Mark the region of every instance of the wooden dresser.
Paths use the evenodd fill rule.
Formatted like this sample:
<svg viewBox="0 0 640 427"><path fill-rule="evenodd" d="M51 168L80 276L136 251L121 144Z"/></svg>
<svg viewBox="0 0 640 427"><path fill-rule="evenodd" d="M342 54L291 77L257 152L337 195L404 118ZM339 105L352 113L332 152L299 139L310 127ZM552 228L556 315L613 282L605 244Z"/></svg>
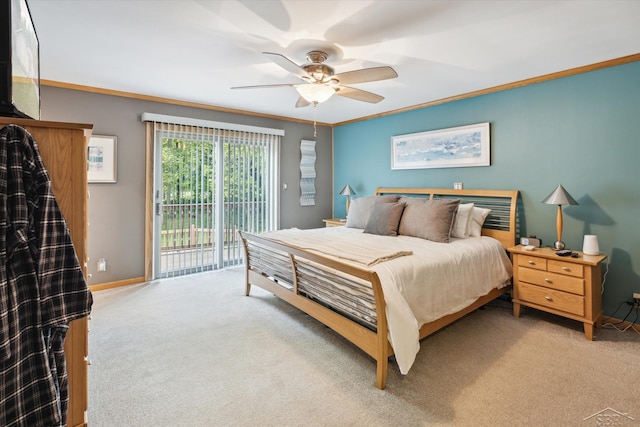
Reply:
<svg viewBox="0 0 640 427"><path fill-rule="evenodd" d="M93 125L52 122L0 117L0 125L15 124L28 130L36 141L42 158L51 179L53 192L68 225L76 252L86 277L87 254L88 196L87 171L87 148ZM88 405L88 380L87 376L88 352L88 318L72 321L65 343L65 353L68 373L69 405L67 420L67 426L87 426L86 413Z"/></svg>
<svg viewBox="0 0 640 427"><path fill-rule="evenodd" d="M602 301L601 264L607 255L589 256L575 250L579 257L575 258L569 256L563 257L558 256L555 251L549 248L537 248L531 251L526 251L519 245L508 249L511 254L513 265L513 309L515 318L520 316L521 306L527 306L582 322L586 338L593 341L594 325L600 327L602 311Z"/></svg>

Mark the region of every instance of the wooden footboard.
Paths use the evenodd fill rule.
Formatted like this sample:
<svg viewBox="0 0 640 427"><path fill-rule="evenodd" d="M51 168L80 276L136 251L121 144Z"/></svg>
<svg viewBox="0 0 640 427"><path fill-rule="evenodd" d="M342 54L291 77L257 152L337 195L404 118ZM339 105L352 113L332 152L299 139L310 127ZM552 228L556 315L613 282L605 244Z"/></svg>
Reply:
<svg viewBox="0 0 640 427"><path fill-rule="evenodd" d="M382 390L385 386L388 368L388 358L394 353L387 339L388 333L384 298L377 273L349 265L343 264L329 258L280 244L248 233L240 232L246 255L246 285L245 294L249 296L251 285L255 285L267 290L326 325L350 341L377 361L376 386ZM335 292L343 293L343 288L349 288L349 294L359 294L359 298L351 301L350 307L343 300L333 304L327 300Z"/></svg>

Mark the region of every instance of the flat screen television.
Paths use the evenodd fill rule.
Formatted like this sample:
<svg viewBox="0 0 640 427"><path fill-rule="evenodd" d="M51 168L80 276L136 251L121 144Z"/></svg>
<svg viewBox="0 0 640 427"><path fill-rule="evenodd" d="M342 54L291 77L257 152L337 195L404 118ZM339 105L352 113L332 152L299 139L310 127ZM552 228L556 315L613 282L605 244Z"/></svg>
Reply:
<svg viewBox="0 0 640 427"><path fill-rule="evenodd" d="M0 0L0 115L4 116L40 119L40 83L39 44L36 32L26 0Z"/></svg>

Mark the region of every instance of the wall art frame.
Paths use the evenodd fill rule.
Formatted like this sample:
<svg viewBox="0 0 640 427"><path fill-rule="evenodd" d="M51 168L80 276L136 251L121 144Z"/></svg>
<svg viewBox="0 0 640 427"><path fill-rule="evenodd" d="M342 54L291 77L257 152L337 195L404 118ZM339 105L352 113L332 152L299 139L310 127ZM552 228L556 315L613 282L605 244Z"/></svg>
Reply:
<svg viewBox="0 0 640 427"><path fill-rule="evenodd" d="M89 183L117 183L117 136L92 135L88 147L88 155L87 170Z"/></svg>
<svg viewBox="0 0 640 427"><path fill-rule="evenodd" d="M391 137L391 170L435 168L490 166L490 124L488 122L469 125L396 136Z"/></svg>
<svg viewBox="0 0 640 427"><path fill-rule="evenodd" d="M301 152L300 169L301 174L300 183L300 191L301 189L300 202L300 206L314 206L316 190L315 186L316 172L315 168L316 156L315 145L316 147L316 141L308 140L301 140L300 147Z"/></svg>

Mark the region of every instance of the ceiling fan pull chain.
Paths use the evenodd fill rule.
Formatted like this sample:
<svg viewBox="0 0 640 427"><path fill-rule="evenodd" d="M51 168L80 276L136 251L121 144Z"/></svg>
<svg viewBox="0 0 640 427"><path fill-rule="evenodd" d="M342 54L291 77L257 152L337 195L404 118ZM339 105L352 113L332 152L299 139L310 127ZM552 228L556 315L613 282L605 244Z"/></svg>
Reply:
<svg viewBox="0 0 640 427"><path fill-rule="evenodd" d="M314 137L315 139L317 135L316 122L316 109L318 102L314 102L313 104L314 114Z"/></svg>

